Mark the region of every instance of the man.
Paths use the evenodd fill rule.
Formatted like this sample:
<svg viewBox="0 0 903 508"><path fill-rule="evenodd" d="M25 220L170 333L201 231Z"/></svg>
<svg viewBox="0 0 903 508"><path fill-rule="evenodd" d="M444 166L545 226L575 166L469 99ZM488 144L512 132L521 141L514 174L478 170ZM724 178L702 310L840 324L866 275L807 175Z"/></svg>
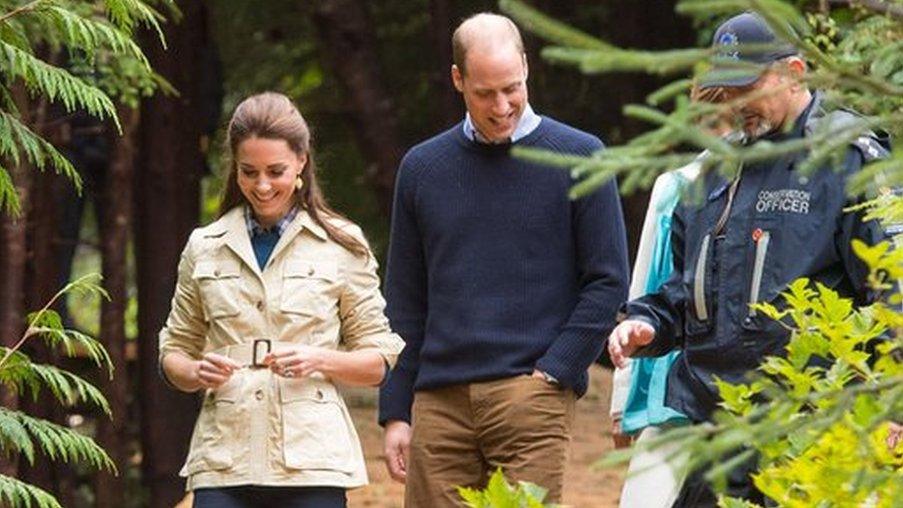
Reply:
<svg viewBox="0 0 903 508"><path fill-rule="evenodd" d="M625 299L628 273L624 222L614 182L574 202L567 197L573 182L566 171L514 159L509 153L511 145L541 148L562 153L588 155L603 147L598 138L533 112L528 102L526 57L519 32L509 18L483 12L464 21L454 32L452 78L467 107L465 121L410 150L400 166L395 197L386 283L387 311L393 327L408 343L397 365L381 392L380 423L386 426L385 446L387 466L393 478L406 483L406 507L460 506L456 486L481 487L491 471L500 466L509 479L531 481L549 489L549 500L560 500L576 398L586 392L589 366L602 350L620 301Z"/></svg>
<svg viewBox="0 0 903 508"><path fill-rule="evenodd" d="M860 212L846 212L845 179L869 160L888 153L875 136L865 135L847 149L841 168L828 163L811 175L801 175L796 167L807 155L802 152L746 165L732 182L711 173L705 176L704 203L679 207L675 213L672 234L674 273L659 291L625 304L625 318L609 337L608 350L617 366L630 356L659 356L679 347L684 353L668 372L666 405L687 415L695 423L709 420L719 401L713 377L739 383L769 355L782 355L789 336L783 325L755 312L750 303L775 301L788 282L805 276L863 304L874 298L866 284L867 267L854 256L849 242L856 237L872 245L885 238L877 222L863 222ZM856 118L846 111L826 112L819 93L810 93L803 81L807 66L792 46L782 44L760 16L746 12L725 22L716 31L713 45L721 57L762 66L760 72L740 76L723 73L703 82L702 87L721 87L734 98L748 141L767 140L775 143L812 136L818 129L837 127ZM690 477L674 506L715 506L714 496L703 480ZM729 494L763 503L747 475L752 463L736 471L728 484Z"/></svg>

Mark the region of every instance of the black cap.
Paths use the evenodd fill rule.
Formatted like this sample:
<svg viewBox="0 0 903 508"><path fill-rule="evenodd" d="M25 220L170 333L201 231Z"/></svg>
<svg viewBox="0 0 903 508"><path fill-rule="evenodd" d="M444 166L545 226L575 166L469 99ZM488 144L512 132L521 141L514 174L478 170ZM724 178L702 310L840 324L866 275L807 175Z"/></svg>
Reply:
<svg viewBox="0 0 903 508"><path fill-rule="evenodd" d="M700 88L721 87L742 87L754 83L760 75L764 66L786 57L799 54L797 48L777 36L762 17L752 12L746 12L729 19L719 26L713 37L712 47L715 53L713 59L714 69L701 78ZM753 66L737 65L742 62Z"/></svg>

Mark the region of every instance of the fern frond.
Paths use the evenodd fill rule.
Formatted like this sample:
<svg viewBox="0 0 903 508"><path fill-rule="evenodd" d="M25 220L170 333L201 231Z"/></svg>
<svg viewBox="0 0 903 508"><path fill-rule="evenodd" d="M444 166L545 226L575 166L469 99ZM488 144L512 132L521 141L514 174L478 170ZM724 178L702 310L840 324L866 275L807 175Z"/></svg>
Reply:
<svg viewBox="0 0 903 508"><path fill-rule="evenodd" d="M0 355L4 360L0 366L0 383L17 393L32 393L35 400L41 388L40 380L34 374L31 369L32 363L28 356L19 351L4 347L0 347Z"/></svg>
<svg viewBox="0 0 903 508"><path fill-rule="evenodd" d="M0 39L23 49L31 48L31 43L21 22L16 19L7 19L6 21L0 24Z"/></svg>
<svg viewBox="0 0 903 508"><path fill-rule="evenodd" d="M17 417L10 411L0 411L0 449L8 458L19 454L25 457L29 464L34 464L34 446L30 436L25 427Z"/></svg>
<svg viewBox="0 0 903 508"><path fill-rule="evenodd" d="M30 163L42 171L50 164L58 174L64 174L73 184L76 188L77 192L81 193L82 181L80 175L71 163L50 143L35 133L11 114L0 110L0 156L8 157L16 165L20 164L22 151Z"/></svg>
<svg viewBox="0 0 903 508"><path fill-rule="evenodd" d="M132 39L128 33L106 22L84 17L69 9L65 9L53 4L45 4L34 11L42 22L50 23L52 27L48 29L48 33L53 33L60 38L59 42L66 47L79 49L85 53L89 58L93 58L99 48L111 48L115 53L130 55L143 64L145 68L150 69L150 65L141 49Z"/></svg>
<svg viewBox="0 0 903 508"><path fill-rule="evenodd" d="M35 402L43 386L47 387L58 401L65 406L72 406L79 403L86 403L101 408L106 414L110 415L109 405L102 394L97 388L78 376L72 373L51 365L32 363L29 357L20 351L12 351L6 347L0 347L0 355L7 357L5 362L0 366L0 383L21 394L31 394Z"/></svg>
<svg viewBox="0 0 903 508"><path fill-rule="evenodd" d="M29 330L35 335L40 335L50 347L61 347L64 353L71 358L83 354L88 356L98 366L107 366L110 377L112 374L112 365L108 353L99 341L79 331L37 326Z"/></svg>
<svg viewBox="0 0 903 508"><path fill-rule="evenodd" d="M166 19L158 12L140 0L105 0L105 4L108 15L114 25L129 34L131 34L137 24L142 24L147 27L153 29L157 34L162 46L166 48L165 38L160 23ZM165 0L164 3L168 5L174 12L179 12L171 0Z"/></svg>
<svg viewBox="0 0 903 508"><path fill-rule="evenodd" d="M65 406L72 406L81 402L93 405L103 410L106 415L112 416L111 410L106 399L100 390L90 383L75 374L51 365L43 364L32 364L31 367L35 377L39 379L43 385L47 386L58 401Z"/></svg>
<svg viewBox="0 0 903 508"><path fill-rule="evenodd" d="M52 101L61 101L67 110L71 112L78 108L83 108L92 115L100 119L111 118L119 125L114 104L108 96L100 89L84 82L65 70L51 65L21 49L0 40L0 66L10 77L21 78L29 89L33 91L37 90Z"/></svg>
<svg viewBox="0 0 903 508"><path fill-rule="evenodd" d="M62 508L58 501L49 493L39 488L23 482L15 478L0 474L0 505L15 507L23 506L27 508L31 507L33 502L36 508Z"/></svg>
<svg viewBox="0 0 903 508"><path fill-rule="evenodd" d="M4 211L12 216L18 216L21 210L21 205L13 182L9 173L4 167L0 166L0 211Z"/></svg>
<svg viewBox="0 0 903 508"><path fill-rule="evenodd" d="M32 438L37 447L53 461L63 461L69 463L85 463L98 470L116 471L116 465L103 449L91 438L66 427L30 416L22 412L0 407L0 412L18 420L27 431Z"/></svg>

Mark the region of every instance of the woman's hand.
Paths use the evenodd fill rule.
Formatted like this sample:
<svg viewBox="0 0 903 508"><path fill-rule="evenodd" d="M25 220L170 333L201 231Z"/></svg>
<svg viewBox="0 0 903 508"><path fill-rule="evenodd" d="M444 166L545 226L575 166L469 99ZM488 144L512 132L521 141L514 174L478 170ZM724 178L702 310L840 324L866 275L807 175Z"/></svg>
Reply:
<svg viewBox="0 0 903 508"><path fill-rule="evenodd" d="M225 356L214 353L206 353L197 363L196 375L198 384L203 388L216 389L226 383L232 377L234 371L242 367L237 362L232 359Z"/></svg>
<svg viewBox="0 0 903 508"><path fill-rule="evenodd" d="M269 352L262 361L276 374L286 377L308 377L315 373L326 375L330 372L331 362L336 352L328 349L313 346L300 345L276 352Z"/></svg>

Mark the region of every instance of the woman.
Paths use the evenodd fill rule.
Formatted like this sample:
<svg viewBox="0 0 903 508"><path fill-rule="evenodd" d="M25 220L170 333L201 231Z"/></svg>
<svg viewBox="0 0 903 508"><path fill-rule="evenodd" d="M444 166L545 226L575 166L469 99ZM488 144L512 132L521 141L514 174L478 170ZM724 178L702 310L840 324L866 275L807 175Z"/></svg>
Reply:
<svg viewBox="0 0 903 508"><path fill-rule="evenodd" d="M679 355L680 351L673 351L662 357L632 359L625 369L616 369L613 380L613 392L611 402L612 432L616 448L629 446L629 435L637 436L638 442L653 441L664 429L688 423L686 416L664 404L668 371ZM654 183L639 243L629 294L631 300L656 291L668 278L673 270L671 252L671 218L681 196L700 173L706 151L688 165L660 175ZM631 459L627 479L623 487L619 507L624 508L667 508L673 505L685 479L685 458L673 444L663 444L655 449L638 451ZM733 119L726 111L721 118L706 118L706 128L712 133L737 141L731 134ZM694 88L691 92L691 101L717 104L727 100L723 88Z"/></svg>
<svg viewBox="0 0 903 508"><path fill-rule="evenodd" d="M180 474L187 477L187 489L194 491L194 507L230 507L263 506L332 508L345 506L345 490L366 484L367 476L359 442L346 407L333 382L349 385L378 385L404 345L388 326L373 257L359 228L329 209L317 183L307 123L288 98L272 92L249 97L236 108L227 130L232 160L218 221L193 232L181 257L171 313L160 335L160 365L167 381L184 392L205 391L204 402L193 433L188 459Z"/></svg>

